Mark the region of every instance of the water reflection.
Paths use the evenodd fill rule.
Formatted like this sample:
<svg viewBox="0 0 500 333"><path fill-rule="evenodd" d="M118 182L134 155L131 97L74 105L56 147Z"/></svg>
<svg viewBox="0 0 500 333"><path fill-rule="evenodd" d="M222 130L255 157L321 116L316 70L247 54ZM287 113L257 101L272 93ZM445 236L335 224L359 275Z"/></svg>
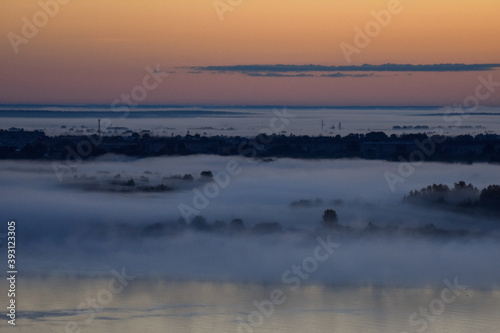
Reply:
<svg viewBox="0 0 500 333"><path fill-rule="evenodd" d="M17 299L18 308L16 329L20 332L235 332L415 332L419 329L430 332L496 332L500 326L498 311L500 307L500 291L464 290L441 310L437 301L442 298L442 289L395 289L368 287L360 288L338 288L314 285L304 286L294 291L282 286L203 282L167 282L159 280L137 278L119 292L107 293L112 276L100 278L26 278L19 280ZM276 289L286 291L278 298L272 296ZM2 332L9 326L4 319L0 324ZM430 307L427 317L419 311ZM454 294L448 293L448 300ZM7 286L2 282L2 290ZM413 312L418 314L411 319ZM116 283L114 291L119 290ZM277 304L271 303L277 299Z"/></svg>

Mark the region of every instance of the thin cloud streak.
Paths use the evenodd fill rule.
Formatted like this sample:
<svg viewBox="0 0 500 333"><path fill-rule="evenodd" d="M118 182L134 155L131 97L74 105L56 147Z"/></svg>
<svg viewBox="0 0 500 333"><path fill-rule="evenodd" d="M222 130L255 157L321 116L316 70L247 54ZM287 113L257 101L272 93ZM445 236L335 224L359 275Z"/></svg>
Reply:
<svg viewBox="0 0 500 333"><path fill-rule="evenodd" d="M483 71L490 71L500 67L500 64L416 64L398 64L386 63L388 64L376 65L367 64L361 65L335 66L317 65L312 64L306 65L287 65L283 64L265 65L244 65L222 66L194 66L188 68L201 72L209 71L218 73L235 72L251 76L279 76L281 75L272 75L272 73L288 73L280 76L304 76L299 73L316 72L338 72L327 76L340 77L339 73L344 72L460 72Z"/></svg>

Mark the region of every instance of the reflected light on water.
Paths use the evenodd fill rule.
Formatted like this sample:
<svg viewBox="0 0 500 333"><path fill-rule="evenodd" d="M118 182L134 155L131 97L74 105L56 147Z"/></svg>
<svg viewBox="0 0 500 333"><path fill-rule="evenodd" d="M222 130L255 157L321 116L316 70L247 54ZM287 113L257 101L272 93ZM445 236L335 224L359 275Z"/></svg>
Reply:
<svg viewBox="0 0 500 333"><path fill-rule="evenodd" d="M421 308L429 307L433 300L440 299L442 289L397 289L370 287L343 288L314 285L303 285L293 292L289 286L202 282L170 282L153 279L136 278L116 294L102 292L108 290L112 276L99 278L21 278L18 284L16 329L21 332L199 332L402 332L416 332L424 327L422 323L424 316L419 315L410 323L410 316ZM423 331L434 332L495 332L500 326L498 311L500 307L500 291L467 290L463 291L437 315L430 317ZM283 303L271 305L272 293L276 288L285 292L280 299ZM0 323L2 331L9 326L5 320ZM262 305L260 313L256 304ZM3 282L2 289L7 286Z"/></svg>

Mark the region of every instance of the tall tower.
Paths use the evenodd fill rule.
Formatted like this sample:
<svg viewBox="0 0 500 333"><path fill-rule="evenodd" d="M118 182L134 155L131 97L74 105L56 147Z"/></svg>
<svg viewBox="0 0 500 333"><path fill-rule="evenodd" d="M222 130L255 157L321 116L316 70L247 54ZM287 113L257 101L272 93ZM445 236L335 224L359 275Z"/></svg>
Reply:
<svg viewBox="0 0 500 333"><path fill-rule="evenodd" d="M101 134L101 121L102 120L98 119L98 136L102 135Z"/></svg>

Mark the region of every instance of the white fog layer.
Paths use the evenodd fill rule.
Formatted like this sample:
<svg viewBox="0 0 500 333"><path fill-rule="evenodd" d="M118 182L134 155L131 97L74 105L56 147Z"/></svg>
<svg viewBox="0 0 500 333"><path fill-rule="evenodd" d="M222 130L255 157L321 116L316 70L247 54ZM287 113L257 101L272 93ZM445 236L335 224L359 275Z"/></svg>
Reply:
<svg viewBox="0 0 500 333"><path fill-rule="evenodd" d="M413 190L440 183L451 186L461 180L481 188L498 183L498 167L494 165L424 163L392 191L383 173L397 171L399 163L358 160L299 160L279 159L269 162L238 158L203 156L136 159L114 156L104 156L97 160L80 164L73 170L63 174L60 182L50 162L0 161L1 220L16 220L19 263L27 275L99 275L125 266L129 274L171 280L288 283L312 283L341 286L439 287L445 279L457 279L468 287L492 289L499 288L500 268L495 262L500 255L500 221L496 218L403 203L403 197ZM150 191L122 192L106 188L110 179L133 180L137 186L153 186L161 183L173 187L167 191ZM205 218L209 230L192 229L179 210L180 205L191 208ZM320 225L324 209L335 209L341 229L329 233ZM278 222L281 228L273 232L256 232L252 227L263 222ZM429 224L445 233L440 236L412 232ZM223 182L199 182L201 171L210 171ZM234 218L243 220L244 231L229 232L227 227ZM367 232L368 223L374 228L399 227L395 232ZM190 174L195 178L191 183L177 180L171 176ZM104 184L97 189L85 186L86 182ZM316 254L325 259L312 261ZM336 243L335 247L328 248L327 242ZM301 272L294 272L293 266L301 268ZM200 192L205 198L198 203ZM305 205L293 204L302 200ZM217 224L226 228L212 228Z"/></svg>

